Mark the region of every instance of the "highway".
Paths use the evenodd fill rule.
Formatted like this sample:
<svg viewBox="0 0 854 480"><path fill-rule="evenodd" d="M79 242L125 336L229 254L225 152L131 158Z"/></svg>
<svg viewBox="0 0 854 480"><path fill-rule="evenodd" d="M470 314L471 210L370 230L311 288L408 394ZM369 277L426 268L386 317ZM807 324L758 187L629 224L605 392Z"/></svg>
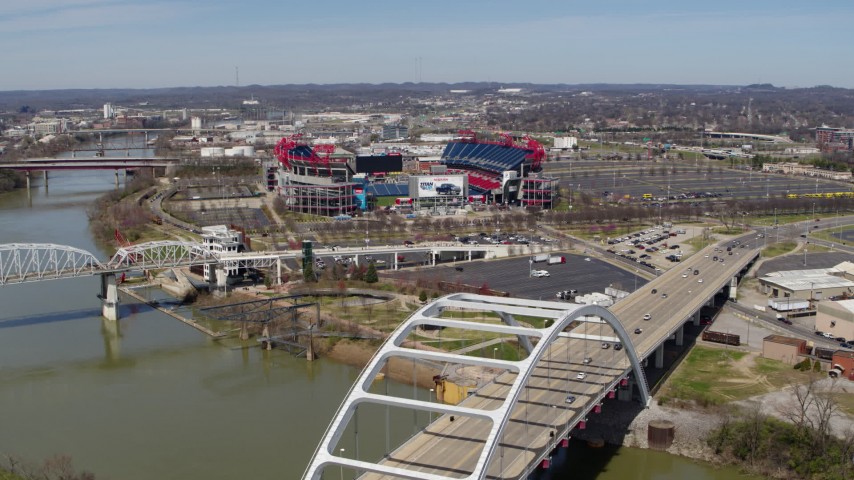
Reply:
<svg viewBox="0 0 854 480"><path fill-rule="evenodd" d="M624 352L615 350L610 341L607 349L602 348L600 337L613 337L613 331L607 325L584 323L572 332L594 336L589 340L560 338L539 363L520 401L514 408L495 455L488 468L487 478L522 478L581 420L595 414L589 413L631 370ZM733 249L733 255L727 255L725 244L716 246L723 252L715 252L716 245L707 247L662 275L611 308L626 328L641 358L647 357L702 306L759 254L754 246ZM425 473L453 477L465 476L472 471L483 447L490 423L486 420L458 416L452 421L450 415L443 415L379 463ZM478 409L495 409L505 398L516 374L505 372L464 401L460 405ZM393 477L370 473L359 478L384 479ZM724 262L711 260L715 255L724 257ZM571 404L566 402L568 394L576 397ZM642 334L631 333L636 328L643 328ZM652 315L649 321L642 320L645 313ZM582 371L587 377L577 378Z"/></svg>

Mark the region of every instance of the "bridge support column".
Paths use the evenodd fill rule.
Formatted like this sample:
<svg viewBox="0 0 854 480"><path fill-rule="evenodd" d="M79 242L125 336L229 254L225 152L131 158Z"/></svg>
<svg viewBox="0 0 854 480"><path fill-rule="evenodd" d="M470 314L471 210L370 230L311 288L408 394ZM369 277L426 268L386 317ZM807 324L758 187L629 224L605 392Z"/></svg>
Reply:
<svg viewBox="0 0 854 480"><path fill-rule="evenodd" d="M276 276L277 274L276 282L277 286L282 284L282 260L280 256L276 261Z"/></svg>
<svg viewBox="0 0 854 480"><path fill-rule="evenodd" d="M694 315L693 321L693 325L696 326L700 326L700 322L701 318L700 310L697 310Z"/></svg>
<svg viewBox="0 0 854 480"><path fill-rule="evenodd" d="M208 284L209 291L212 292L216 289L216 265L212 264L207 264L205 267L206 280Z"/></svg>
<svg viewBox="0 0 854 480"><path fill-rule="evenodd" d="M617 391L617 399L621 401L627 402L631 402L633 398L633 393L634 387L636 383L634 377L626 379L627 383L626 388L619 388Z"/></svg>
<svg viewBox="0 0 854 480"><path fill-rule="evenodd" d="M393 270L395 270L395 271L399 269L398 262L398 256L397 252L394 253Z"/></svg>
<svg viewBox="0 0 854 480"><path fill-rule="evenodd" d="M46 189L48 186L48 170L44 170L43 173L44 182Z"/></svg>
<svg viewBox="0 0 854 480"><path fill-rule="evenodd" d="M105 274L101 274L101 290L99 297L102 301L102 316L108 320L115 321L119 320L119 305L118 292L115 274L109 273Z"/></svg>
<svg viewBox="0 0 854 480"><path fill-rule="evenodd" d="M737 297L737 292L738 278L734 276L732 278L730 282L729 295L729 299L733 301L736 301Z"/></svg>
<svg viewBox="0 0 854 480"><path fill-rule="evenodd" d="M115 188L118 189L119 189L119 169L115 170Z"/></svg>
<svg viewBox="0 0 854 480"><path fill-rule="evenodd" d="M107 359L114 362L120 359L120 335L119 331L120 323L103 318L101 331L104 338L105 355Z"/></svg>
<svg viewBox="0 0 854 480"><path fill-rule="evenodd" d="M216 284L218 288L225 288L227 285L227 274L225 268L217 264L215 271L216 280Z"/></svg>
<svg viewBox="0 0 854 480"><path fill-rule="evenodd" d="M468 261L472 261L472 250L469 250L467 253L467 257Z"/></svg>
<svg viewBox="0 0 854 480"><path fill-rule="evenodd" d="M655 368L659 369L663 368L664 364L664 342L655 350Z"/></svg>
<svg viewBox="0 0 854 480"><path fill-rule="evenodd" d="M26 184L26 188L29 194L30 191L31 185L31 173L28 169L25 173Z"/></svg>
<svg viewBox="0 0 854 480"><path fill-rule="evenodd" d="M684 343L684 324L683 324L676 330L675 335L675 344L678 346L682 346Z"/></svg>
<svg viewBox="0 0 854 480"><path fill-rule="evenodd" d="M431 251L431 265L434 266L436 265L436 261L437 253L433 251Z"/></svg>

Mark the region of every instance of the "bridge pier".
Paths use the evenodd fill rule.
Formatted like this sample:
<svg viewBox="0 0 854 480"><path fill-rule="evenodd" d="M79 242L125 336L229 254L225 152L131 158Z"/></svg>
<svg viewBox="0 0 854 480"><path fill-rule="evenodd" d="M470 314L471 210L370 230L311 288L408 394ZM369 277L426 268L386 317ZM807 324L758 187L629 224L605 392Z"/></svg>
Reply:
<svg viewBox="0 0 854 480"><path fill-rule="evenodd" d="M105 353L108 360L115 362L120 359L120 334L119 330L120 324L119 322L106 319L102 319L102 326L101 331L103 335L104 339Z"/></svg>
<svg viewBox="0 0 854 480"><path fill-rule="evenodd" d="M102 316L108 320L115 321L119 320L119 305L118 292L115 274L111 273L101 274L101 290L99 297L102 301Z"/></svg>
<svg viewBox="0 0 854 480"><path fill-rule="evenodd" d="M208 284L209 291L212 292L216 289L216 279L217 277L214 263L206 266L205 272L206 276L206 280Z"/></svg>
<svg viewBox="0 0 854 480"><path fill-rule="evenodd" d="M733 276L730 282L729 292L729 296L728 298L733 301L736 301L737 297L738 276Z"/></svg>
<svg viewBox="0 0 854 480"><path fill-rule="evenodd" d="M119 171L117 168L115 171L115 188L118 189L119 189Z"/></svg>
<svg viewBox="0 0 854 480"><path fill-rule="evenodd" d="M700 326L701 315L700 310L697 310L694 315L693 321L693 325L696 326Z"/></svg>
<svg viewBox="0 0 854 480"><path fill-rule="evenodd" d="M684 324L681 324L675 333L675 344L678 346L683 346L684 342Z"/></svg>
<svg viewBox="0 0 854 480"><path fill-rule="evenodd" d="M664 343L663 343L657 347L655 351L655 368L660 369L664 368Z"/></svg>
<svg viewBox="0 0 854 480"><path fill-rule="evenodd" d="M219 288L225 288L227 285L227 273L224 267L217 265L215 269L216 285Z"/></svg>
<svg viewBox="0 0 854 480"><path fill-rule="evenodd" d="M45 188L49 187L48 186L48 171L44 169L43 174Z"/></svg>
<svg viewBox="0 0 854 480"><path fill-rule="evenodd" d="M28 169L26 172L25 170L26 188L28 193L30 192L31 184L31 173Z"/></svg>

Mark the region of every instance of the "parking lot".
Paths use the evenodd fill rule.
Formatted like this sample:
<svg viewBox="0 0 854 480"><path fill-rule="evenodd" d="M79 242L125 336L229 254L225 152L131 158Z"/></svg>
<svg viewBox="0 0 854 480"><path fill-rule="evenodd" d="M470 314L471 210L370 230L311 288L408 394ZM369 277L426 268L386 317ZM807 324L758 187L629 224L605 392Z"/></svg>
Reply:
<svg viewBox="0 0 854 480"><path fill-rule="evenodd" d="M528 257L472 262L458 262L454 265L449 265L417 270L407 270L387 273L388 276L413 280L418 278L464 284L479 287L486 285L490 289L508 292L511 296L532 299L557 300L556 293L560 291L574 289L580 294L595 292L604 293L605 288L610 286L630 292L648 283L645 279L605 262L592 258L574 254L554 252L554 256L563 255L566 259L566 263L549 265L544 262L531 264ZM545 270L549 272L549 277L534 278L530 276L530 270Z"/></svg>
<svg viewBox="0 0 854 480"><path fill-rule="evenodd" d="M587 162L577 167L569 168L569 161L551 162L545 167L548 173L559 178L561 186L575 191L582 190L597 198L603 198L608 191L608 201L615 201L627 195L634 200L642 200L645 193L654 199L670 197L699 193L704 195L709 192L714 195L700 197L695 200L737 198L779 198L788 194L798 194L849 191L851 187L838 182L808 177L765 173L725 168L724 163L710 162L700 164L661 162L650 163L645 161L609 163L592 166Z"/></svg>

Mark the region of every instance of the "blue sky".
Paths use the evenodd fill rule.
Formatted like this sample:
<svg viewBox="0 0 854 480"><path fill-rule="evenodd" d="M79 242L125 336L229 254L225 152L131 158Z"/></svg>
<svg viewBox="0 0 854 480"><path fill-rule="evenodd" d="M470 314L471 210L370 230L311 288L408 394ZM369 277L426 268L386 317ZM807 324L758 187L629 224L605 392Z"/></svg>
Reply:
<svg viewBox="0 0 854 480"><path fill-rule="evenodd" d="M242 0L2 0L0 8L0 90L75 88L140 88L235 85L235 67L239 67L239 85L256 84L450 82L472 81L552 83L635 83L728 84L771 83L786 87L826 85L854 88L854 1L726 0L585 0L451 1L365 0L343 1Z"/></svg>

